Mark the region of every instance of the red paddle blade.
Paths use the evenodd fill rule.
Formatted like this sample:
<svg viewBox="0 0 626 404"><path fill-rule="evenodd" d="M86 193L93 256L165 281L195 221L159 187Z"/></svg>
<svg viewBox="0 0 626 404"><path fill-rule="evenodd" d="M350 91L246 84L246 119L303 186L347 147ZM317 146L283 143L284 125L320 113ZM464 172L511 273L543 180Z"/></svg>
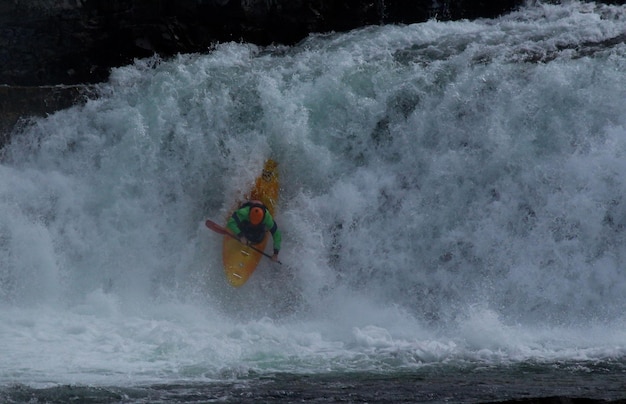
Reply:
<svg viewBox="0 0 626 404"><path fill-rule="evenodd" d="M224 235L228 234L225 228L210 220L206 220L206 222L205 223L208 228L220 234Z"/></svg>

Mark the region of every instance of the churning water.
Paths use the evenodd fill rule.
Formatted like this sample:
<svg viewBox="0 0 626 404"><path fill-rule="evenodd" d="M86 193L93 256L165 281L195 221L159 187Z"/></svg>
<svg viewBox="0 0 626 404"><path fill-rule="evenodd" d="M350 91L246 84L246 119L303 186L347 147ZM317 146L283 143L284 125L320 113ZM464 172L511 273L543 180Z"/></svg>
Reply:
<svg viewBox="0 0 626 404"><path fill-rule="evenodd" d="M165 399L175 385L206 398L241 398L241 383L253 386L246 397L263 399L269 379L280 392L305 377L335 381L354 393L376 376L378 392L395 382L440 392L420 397L415 389L402 396L434 400L485 400L564 391L557 381L585 375L590 397L626 398L624 382L614 382L626 367L626 7L569 2L562 6L533 6L498 19L372 27L341 34L312 36L294 47L259 48L248 44L221 44L205 54L181 55L171 60L148 59L115 70L92 101L35 121L14 136L3 152L0 169L0 396L15 401L67 385L72 395L91 397L112 386L121 391L105 399ZM227 285L221 266L221 238L202 225L207 217L222 222L270 156L279 162L282 181L277 221L283 232L282 266L264 260L246 286L236 290ZM563 373L549 378L554 388L509 389L444 397L446 374L460 385L555 371Z"/></svg>

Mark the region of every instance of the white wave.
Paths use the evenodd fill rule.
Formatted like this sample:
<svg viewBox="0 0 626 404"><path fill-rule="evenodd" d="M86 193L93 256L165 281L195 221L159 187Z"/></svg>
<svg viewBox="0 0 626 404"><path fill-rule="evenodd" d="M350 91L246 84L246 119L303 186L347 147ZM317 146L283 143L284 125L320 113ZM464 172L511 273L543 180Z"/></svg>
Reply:
<svg viewBox="0 0 626 404"><path fill-rule="evenodd" d="M0 358L1 382L127 384L168 380L208 380L268 372L309 372L410 369L430 364L623 359L626 284L622 272L625 252L624 161L626 130L626 47L620 42L626 17L625 7L573 2L563 5L537 5L498 19L364 28L346 34L314 35L295 47L260 48L245 44L222 44L208 54L181 55L171 60L148 59L114 70L97 99L33 122L5 148L0 169ZM277 219L285 237L280 267L265 261L242 289L228 288L221 271L220 238L202 225L206 217L221 221L251 183L268 156L280 161L282 191Z"/></svg>

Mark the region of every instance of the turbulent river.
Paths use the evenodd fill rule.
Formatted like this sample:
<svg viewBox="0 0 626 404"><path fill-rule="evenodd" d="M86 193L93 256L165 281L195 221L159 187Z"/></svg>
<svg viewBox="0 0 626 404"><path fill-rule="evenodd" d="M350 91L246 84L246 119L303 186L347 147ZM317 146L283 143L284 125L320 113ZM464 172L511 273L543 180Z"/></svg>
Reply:
<svg viewBox="0 0 626 404"><path fill-rule="evenodd" d="M0 401L164 402L379 401L477 402L555 396L626 400L626 7L569 2L563 5L536 5L497 19L370 27L342 34L313 35L294 47L264 47L226 42L202 54L181 55L170 60L147 59L113 70L109 81L98 86L97 96L80 105L34 121L13 134L0 159ZM203 225L206 218L222 222L270 157L280 162L281 192L276 219L283 233L282 266L264 260L246 285L238 290L227 285L221 265L221 238Z"/></svg>

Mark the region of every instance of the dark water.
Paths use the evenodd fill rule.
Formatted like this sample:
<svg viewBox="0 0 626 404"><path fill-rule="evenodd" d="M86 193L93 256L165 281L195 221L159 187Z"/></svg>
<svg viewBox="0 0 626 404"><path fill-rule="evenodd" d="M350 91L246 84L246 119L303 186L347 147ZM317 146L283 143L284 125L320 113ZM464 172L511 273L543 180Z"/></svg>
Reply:
<svg viewBox="0 0 626 404"><path fill-rule="evenodd" d="M626 403L626 370L623 363L604 363L595 365L570 363L545 365L529 364L481 368L475 367L448 369L440 367L429 368L398 374L378 374L366 373L298 375L294 374L254 375L244 379L204 383L161 384L128 388L122 387L97 387L66 385L38 389L17 385L4 389L0 394L0 401L4 403L64 403L69 402L92 403L206 403L210 402L241 403L275 402L284 403L307 402L330 403L342 402L355 403L402 403L417 402L440 403L526 402L549 403L592 403L599 402Z"/></svg>

